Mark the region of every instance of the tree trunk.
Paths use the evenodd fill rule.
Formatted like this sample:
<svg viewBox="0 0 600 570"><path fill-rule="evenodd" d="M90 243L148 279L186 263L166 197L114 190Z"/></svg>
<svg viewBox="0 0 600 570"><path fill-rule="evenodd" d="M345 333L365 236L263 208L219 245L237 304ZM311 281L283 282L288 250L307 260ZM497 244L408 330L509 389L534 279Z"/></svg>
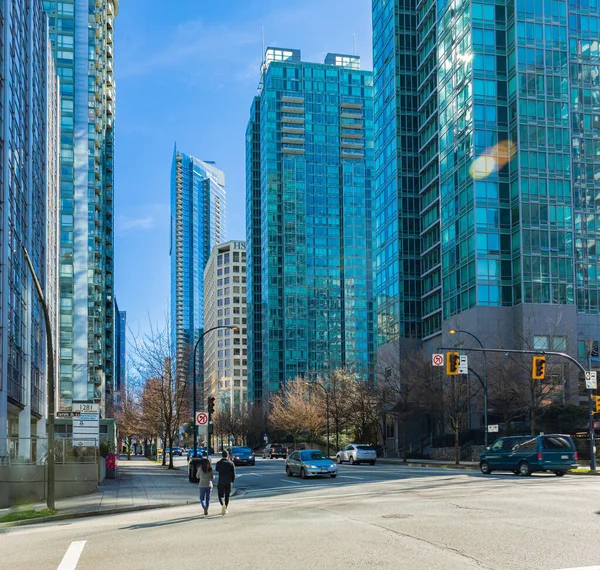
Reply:
<svg viewBox="0 0 600 570"><path fill-rule="evenodd" d="M407 463L407 457L408 437L408 422L406 418L403 421L403 463Z"/></svg>
<svg viewBox="0 0 600 570"><path fill-rule="evenodd" d="M173 438L172 434L169 434L169 451L170 449L169 458L169 465L168 469L172 469L174 468L173 463L173 455L172 451L173 447Z"/></svg>
<svg viewBox="0 0 600 570"><path fill-rule="evenodd" d="M163 444L162 464L162 466L165 466L166 464L166 451L167 437L166 433L164 433L162 438Z"/></svg>
<svg viewBox="0 0 600 570"><path fill-rule="evenodd" d="M458 431L454 433L455 443L455 464L459 466L460 460L460 452L459 439L459 435Z"/></svg>
<svg viewBox="0 0 600 570"><path fill-rule="evenodd" d="M126 440L127 448L127 460L129 461L131 458L131 438L128 437Z"/></svg>

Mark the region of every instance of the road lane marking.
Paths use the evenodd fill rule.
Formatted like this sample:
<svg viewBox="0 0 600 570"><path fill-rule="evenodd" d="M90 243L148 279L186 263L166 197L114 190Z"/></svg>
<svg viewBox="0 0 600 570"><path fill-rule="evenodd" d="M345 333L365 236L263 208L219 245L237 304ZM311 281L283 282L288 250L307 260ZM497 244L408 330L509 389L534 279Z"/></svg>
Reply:
<svg viewBox="0 0 600 570"><path fill-rule="evenodd" d="M85 539L84 541L76 541L71 543L60 564L57 570L75 570L84 547L86 543Z"/></svg>
<svg viewBox="0 0 600 570"><path fill-rule="evenodd" d="M298 485L300 485L303 483L296 481L295 481L288 479L281 479L279 480L288 483L290 483Z"/></svg>
<svg viewBox="0 0 600 570"><path fill-rule="evenodd" d="M346 478L360 480L365 480L365 478L364 477L360 477L347 475L341 475L341 474L337 476L341 478Z"/></svg>
<svg viewBox="0 0 600 570"><path fill-rule="evenodd" d="M584 567L573 568L561 569L562 570L600 570L600 566L598 565L594 566Z"/></svg>

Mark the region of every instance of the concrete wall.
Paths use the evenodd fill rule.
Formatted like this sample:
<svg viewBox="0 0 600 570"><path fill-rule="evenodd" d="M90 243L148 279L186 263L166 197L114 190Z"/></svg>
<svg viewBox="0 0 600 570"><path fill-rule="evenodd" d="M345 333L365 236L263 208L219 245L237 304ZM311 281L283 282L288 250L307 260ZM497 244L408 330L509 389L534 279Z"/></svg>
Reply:
<svg viewBox="0 0 600 570"><path fill-rule="evenodd" d="M46 467L39 465L14 465L0 468L0 509L21 504L44 501L46 497ZM98 466L94 463L89 464L69 464L56 466L56 499L92 493L97 491L98 485Z"/></svg>

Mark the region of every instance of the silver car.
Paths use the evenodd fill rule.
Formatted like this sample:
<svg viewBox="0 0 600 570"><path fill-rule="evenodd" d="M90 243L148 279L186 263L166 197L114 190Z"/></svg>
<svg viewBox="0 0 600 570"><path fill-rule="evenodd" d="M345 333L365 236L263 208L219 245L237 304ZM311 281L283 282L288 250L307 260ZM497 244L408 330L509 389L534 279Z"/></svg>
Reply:
<svg viewBox="0 0 600 570"><path fill-rule="evenodd" d="M300 451L295 451L288 456L285 462L285 469L288 476L291 477L295 474L299 475L304 479L312 476L329 475L332 479L337 476L338 466L320 450L302 450Z"/></svg>
<svg viewBox="0 0 600 570"><path fill-rule="evenodd" d="M336 454L336 460L339 465L345 461L351 462L350 464L370 463L370 465L375 465L377 455L374 447L366 444L350 444L345 447Z"/></svg>

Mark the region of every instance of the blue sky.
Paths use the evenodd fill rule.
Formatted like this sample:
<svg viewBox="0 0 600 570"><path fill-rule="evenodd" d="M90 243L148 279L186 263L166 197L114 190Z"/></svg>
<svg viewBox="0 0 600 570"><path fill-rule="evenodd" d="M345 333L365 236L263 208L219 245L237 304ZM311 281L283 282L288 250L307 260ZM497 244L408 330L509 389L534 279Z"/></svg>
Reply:
<svg viewBox="0 0 600 570"><path fill-rule="evenodd" d="M361 56L363 69L372 69L371 24L371 0L301 0L294 2L263 0L230 0L219 2L204 0L128 0L121 3L116 25L117 118L116 123L116 252L116 293L120 308L127 311L129 325L134 333L147 331L149 321L162 324L169 308L170 290L169 229L169 176L174 142L185 152L205 160L214 160L226 174L228 239L245 239L245 131L252 99L256 92L262 55L261 25L265 27L265 45L302 49L302 60L322 62L327 52L353 53L353 33L356 37L356 53Z"/></svg>

